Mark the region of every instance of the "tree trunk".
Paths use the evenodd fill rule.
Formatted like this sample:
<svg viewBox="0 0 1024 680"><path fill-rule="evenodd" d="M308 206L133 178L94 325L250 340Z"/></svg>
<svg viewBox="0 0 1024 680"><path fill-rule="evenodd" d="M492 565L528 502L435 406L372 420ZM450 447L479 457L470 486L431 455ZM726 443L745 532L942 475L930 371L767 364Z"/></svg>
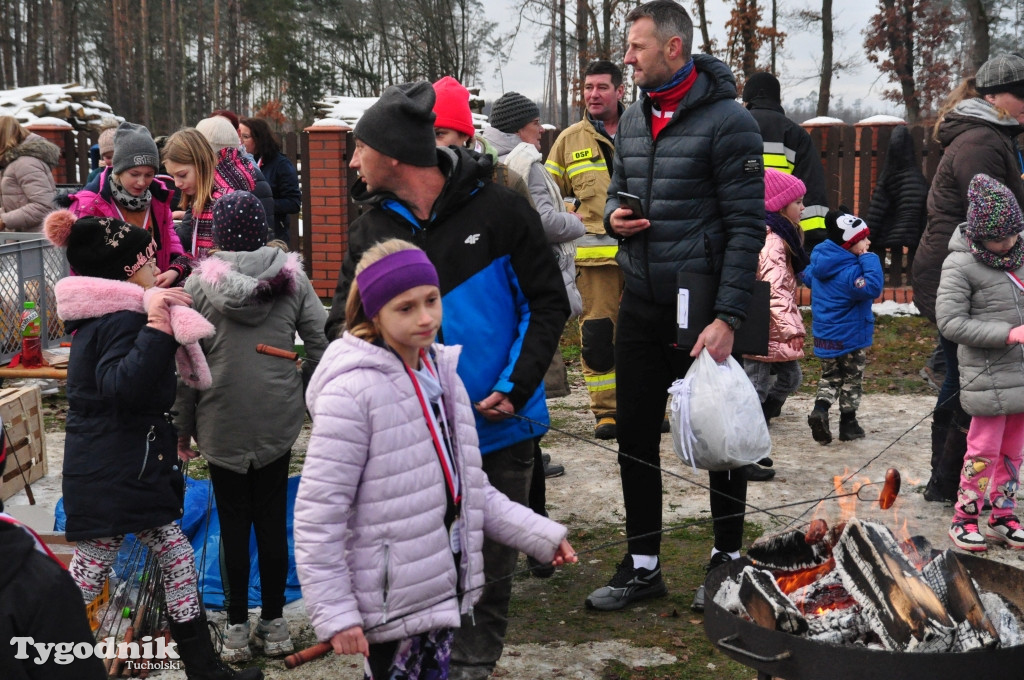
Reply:
<svg viewBox="0 0 1024 680"><path fill-rule="evenodd" d="M148 0L140 0L141 39L141 55L143 78L143 123L148 127L152 128L152 94L150 70L150 50L149 27L150 17L149 13Z"/></svg>
<svg viewBox="0 0 1024 680"><path fill-rule="evenodd" d="M822 0L821 10L822 32L822 58L817 106L816 111L817 116L828 116L831 91L831 82L833 74L833 48L834 42L832 4L832 0Z"/></svg>
<svg viewBox="0 0 1024 680"><path fill-rule="evenodd" d="M708 54L712 54L711 42L706 14L705 0L696 0L695 3L697 10L700 26L702 44L699 51Z"/></svg>
<svg viewBox="0 0 1024 680"><path fill-rule="evenodd" d="M569 79L568 66L567 43L566 14L566 0L559 0L558 4L559 20L559 41L560 62L559 115L560 127L564 129L569 126L568 111L568 83Z"/></svg>
<svg viewBox="0 0 1024 680"><path fill-rule="evenodd" d="M756 46L757 42L755 18L757 14L757 0L746 0L745 4L746 8L746 18L742 25L741 37L742 41L742 71L744 76L744 80L748 79L756 70Z"/></svg>
<svg viewBox="0 0 1024 680"><path fill-rule="evenodd" d="M613 11L611 0L604 0L602 6L603 35L602 48L600 58L607 60L611 58L611 23Z"/></svg>
<svg viewBox="0 0 1024 680"><path fill-rule="evenodd" d="M971 49L969 57L969 62L971 69L971 74L975 72L988 60L990 48L990 22L983 0L963 0L968 18L969 33L971 38Z"/></svg>
<svg viewBox="0 0 1024 680"><path fill-rule="evenodd" d="M583 87L584 73L589 62L588 49L588 12L586 0L577 0L576 13L576 35L578 62L580 100L581 102L581 108L585 108L582 104L583 97L582 93Z"/></svg>

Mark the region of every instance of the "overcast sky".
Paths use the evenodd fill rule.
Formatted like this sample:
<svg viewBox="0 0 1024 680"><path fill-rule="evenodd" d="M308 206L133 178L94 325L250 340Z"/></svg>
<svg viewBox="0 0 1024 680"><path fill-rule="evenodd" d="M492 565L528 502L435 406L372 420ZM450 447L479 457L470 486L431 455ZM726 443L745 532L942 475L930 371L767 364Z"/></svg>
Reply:
<svg viewBox="0 0 1024 680"><path fill-rule="evenodd" d="M891 103L881 101L879 94L885 85L879 78L878 70L863 57L864 29L877 4L871 0L846 1L835 2L834 25L845 33L836 36L835 58L853 58L860 64L856 70L833 78L832 89L833 101L840 97L847 106L858 100L873 113L897 113L898 109ZM530 63L536 58L536 45L545 31L525 20L521 24L520 34L510 52L511 58L503 69L504 85L485 68L482 85L488 93L515 90L538 101L542 99L544 87L544 68ZM794 22L783 16L779 22L780 28L788 33L780 68L784 104L806 96L817 89L816 65L820 60L820 37L806 32L797 32L791 28ZM515 7L518 0L482 0L488 19L499 23L499 31L509 32L519 19ZM719 46L724 45L726 37L724 24L728 17L728 6L724 0L708 0L707 8L710 33ZM779 14L794 12L805 7L815 6L820 8L820 3L813 0L779 0ZM684 6L695 16L692 2L684 1ZM695 26L695 41L699 41L700 30ZM770 4L766 3L766 15L770 10Z"/></svg>

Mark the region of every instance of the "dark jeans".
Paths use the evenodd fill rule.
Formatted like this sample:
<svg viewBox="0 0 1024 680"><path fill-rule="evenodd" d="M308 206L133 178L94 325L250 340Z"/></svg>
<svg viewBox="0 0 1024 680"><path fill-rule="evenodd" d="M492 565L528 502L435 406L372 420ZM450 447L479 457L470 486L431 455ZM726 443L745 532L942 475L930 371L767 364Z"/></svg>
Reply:
<svg viewBox="0 0 1024 680"><path fill-rule="evenodd" d="M667 401L667 389L675 379L683 377L693 361L687 350L675 348L676 334L676 310L674 306L657 305L639 298L627 290L623 295L619 310L615 351L618 415L617 425L620 470L626 514L628 549L631 554L656 555L660 553L662 521L662 480L660 468L661 429ZM731 553L741 548L747 483L741 474L720 471L709 473L710 501L716 549Z"/></svg>
<svg viewBox="0 0 1024 680"><path fill-rule="evenodd" d="M540 445L541 437L534 438L533 467L529 495L528 506L535 512L540 515L547 516L546 505L546 480L542 456L542 449Z"/></svg>
<svg viewBox="0 0 1024 680"><path fill-rule="evenodd" d="M251 529L255 528L258 555L262 602L261 618L271 620L282 616L288 570L288 543L286 522L289 452L261 469L250 468L245 475L212 464L208 465L221 526L220 560L225 599L230 625L248 621L248 594L250 570L249 550Z"/></svg>
<svg viewBox="0 0 1024 680"><path fill-rule="evenodd" d="M461 627L456 631L452 645L450 677L454 680L481 680L489 676L501 655L508 622L507 615L512 586L511 574L515 571L518 554L517 550L486 538L483 545L484 573L487 584L471 616L462 616ZM527 506L533 468L535 442L531 438L511 446L482 455L483 469L491 485L517 503Z"/></svg>
<svg viewBox="0 0 1024 680"><path fill-rule="evenodd" d="M934 456L938 451L933 451L933 460L937 460L937 465L933 465L931 480L936 488L945 494L952 495L957 487L967 451L966 434L970 427L971 417L963 410L960 400L960 377L957 350L958 345L939 334L939 340L945 359L946 370L944 381L940 389L933 421L943 420L948 423L944 446L940 456ZM944 409L951 414L943 418L941 413Z"/></svg>

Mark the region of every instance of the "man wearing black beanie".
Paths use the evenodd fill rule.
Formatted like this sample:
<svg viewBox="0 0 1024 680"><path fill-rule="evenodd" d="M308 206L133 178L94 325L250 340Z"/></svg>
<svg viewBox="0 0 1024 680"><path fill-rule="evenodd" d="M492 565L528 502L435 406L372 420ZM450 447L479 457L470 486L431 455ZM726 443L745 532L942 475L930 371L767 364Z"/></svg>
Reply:
<svg viewBox="0 0 1024 680"><path fill-rule="evenodd" d="M444 344L464 346L457 370L475 407L482 467L492 485L515 501L527 506L533 463L533 439L546 431L549 420L542 381L570 311L565 287L536 212L525 198L492 181L492 160L460 146L437 147L433 134L435 93L429 81L390 86L359 120L354 130L355 148L349 165L362 175L350 191L354 200L368 210L350 225L348 244L326 328L328 339L337 338L344 326L345 305L357 263L368 248L391 237L410 241L424 250L437 270L445 309L438 340ZM469 617L465 615L452 643L451 680L481 680L489 676L502 652L513 573L518 555L517 551L485 539L483 547L485 586ZM467 573L463 570L459 587L470 604L480 591L466 587ZM388 669L374 669L374 677L390 677Z"/></svg>

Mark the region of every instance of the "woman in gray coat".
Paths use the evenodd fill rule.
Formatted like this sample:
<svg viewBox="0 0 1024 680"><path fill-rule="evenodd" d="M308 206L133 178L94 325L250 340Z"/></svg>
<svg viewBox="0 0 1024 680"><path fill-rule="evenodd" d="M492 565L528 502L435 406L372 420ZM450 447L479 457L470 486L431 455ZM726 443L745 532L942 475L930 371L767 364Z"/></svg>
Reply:
<svg viewBox="0 0 1024 680"><path fill-rule="evenodd" d="M12 116L1 116L0 121L0 211L0 231L40 231L45 217L54 210L53 201L56 194L56 187L52 170L59 162L60 148L24 128Z"/></svg>
<svg viewBox="0 0 1024 680"><path fill-rule="evenodd" d="M221 659L237 663L250 657L248 607L250 531L255 528L259 557L262 609L253 642L271 657L290 653L293 647L282 611L288 570L286 507L290 452L304 421L303 380L292 361L255 353L257 343L291 350L296 332L304 340L307 360L318 361L328 345L323 330L327 313L303 271L299 257L266 245L267 225L262 205L251 193L238 191L223 196L213 205L213 238L215 247L185 284L195 308L216 326L216 334L203 345L214 383L208 391L180 390L176 405L180 457L190 458L190 440L194 437L202 455L207 459L221 525L221 559L228 619Z"/></svg>

